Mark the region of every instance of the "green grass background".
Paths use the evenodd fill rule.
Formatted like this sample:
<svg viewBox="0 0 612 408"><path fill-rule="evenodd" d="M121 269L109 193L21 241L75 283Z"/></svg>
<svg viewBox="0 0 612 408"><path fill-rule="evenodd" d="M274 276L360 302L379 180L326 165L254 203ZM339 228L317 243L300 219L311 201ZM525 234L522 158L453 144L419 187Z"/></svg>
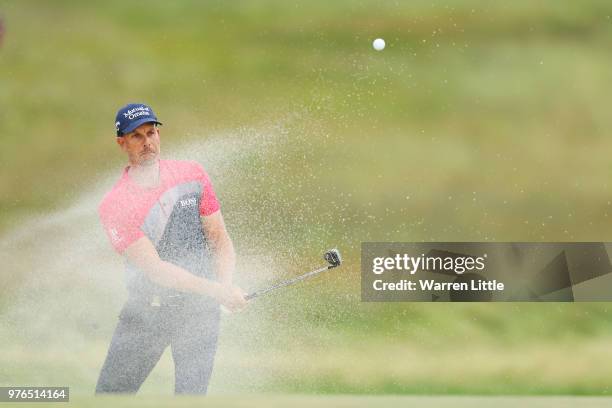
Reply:
<svg viewBox="0 0 612 408"><path fill-rule="evenodd" d="M93 186L110 187L103 177L117 174L124 161L113 141L113 119L117 108L128 101L150 102L164 123L162 137L165 152L179 151L189 159L191 146L213 161L209 169L219 191L230 230L242 254L260 250L286 258L284 273L292 276L310 267L323 248L339 246L347 261L343 271L252 305L251 310L228 321L211 390L218 392L501 394L607 394L612 380L612 319L608 304L360 304L359 299L359 246L362 241L609 241L612 204L610 181L612 66L612 4L606 1L375 1L295 2L273 1L146 2L0 1L6 32L0 55L0 233L7 241L34 216L62 212ZM121 300L111 300L109 311L97 312L112 290L86 291L95 285L63 276L62 285L45 281L36 288L46 297L69 293L74 305L88 304L89 317L68 311L62 332L29 330L6 324L2 329L1 384L69 384L76 393L91 393ZM16 250L3 251L4 262L0 305L7 311L16 302L14 294L31 281L41 240L51 241L65 233L60 224L41 230L36 222ZM172 364L166 356L143 389L143 394L171 393ZM231 162L232 147L248 142L251 153ZM388 47L380 54L370 48L375 37L385 38ZM51 256L66 256L79 247L56 247ZM256 317L259 323L251 334L240 330ZM24 311L26 319L36 319L36 307ZM249 282L256 286L264 284L255 275ZM95 220L94 202L88 209Z"/></svg>

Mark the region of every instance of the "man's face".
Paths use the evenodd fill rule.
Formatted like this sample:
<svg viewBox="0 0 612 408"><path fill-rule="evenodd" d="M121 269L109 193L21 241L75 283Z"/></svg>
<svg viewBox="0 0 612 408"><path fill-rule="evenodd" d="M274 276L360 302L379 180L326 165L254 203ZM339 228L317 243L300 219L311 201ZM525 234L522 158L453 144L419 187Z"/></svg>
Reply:
<svg viewBox="0 0 612 408"><path fill-rule="evenodd" d="M117 142L123 150L127 153L130 164L147 166L155 163L158 159L160 151L160 145L159 130L154 123L147 123L140 126L133 131L121 137L117 137Z"/></svg>

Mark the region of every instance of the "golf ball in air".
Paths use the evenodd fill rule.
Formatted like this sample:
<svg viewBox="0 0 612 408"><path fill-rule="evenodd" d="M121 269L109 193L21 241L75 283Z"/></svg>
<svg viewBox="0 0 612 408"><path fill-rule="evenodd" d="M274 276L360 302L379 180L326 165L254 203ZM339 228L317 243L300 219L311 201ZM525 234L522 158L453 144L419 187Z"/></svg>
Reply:
<svg viewBox="0 0 612 408"><path fill-rule="evenodd" d="M385 47L385 42L382 38L378 38L373 41L373 48L378 51L382 51Z"/></svg>

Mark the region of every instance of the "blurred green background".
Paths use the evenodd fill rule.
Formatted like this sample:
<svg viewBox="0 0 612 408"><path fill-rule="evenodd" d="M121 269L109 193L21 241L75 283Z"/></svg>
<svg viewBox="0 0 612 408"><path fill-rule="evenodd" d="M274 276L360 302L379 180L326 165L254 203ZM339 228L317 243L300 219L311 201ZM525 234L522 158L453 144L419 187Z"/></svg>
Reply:
<svg viewBox="0 0 612 408"><path fill-rule="evenodd" d="M167 156L203 160L221 197L225 218L240 253L263 270L270 264L282 265L271 275L255 275L247 264L241 271L245 287L260 287L277 277L296 275L318 265L320 252L336 245L348 261L342 271L254 304L247 313L228 319L211 392L499 394L607 394L612 380L612 318L608 304L362 304L359 300L359 244L364 241L610 241L612 122L608 101L612 92L612 4L608 1L326 1L215 1L147 2L0 1L0 13L7 28L0 51L0 225L3 286L0 291L1 334L7 351L0 359L0 384L69 384L76 393L91 394L122 298L121 264L101 235L96 218L97 192L109 189L125 161L114 142L113 121L116 110L127 102L143 101L152 105L163 122L162 145ZM52 264L59 257L80 270L94 270L98 258L117 266L102 285L87 273L76 280L68 267ZM142 393L171 393L171 361L164 359ZM387 49L377 53L370 45L377 36L386 39Z"/></svg>

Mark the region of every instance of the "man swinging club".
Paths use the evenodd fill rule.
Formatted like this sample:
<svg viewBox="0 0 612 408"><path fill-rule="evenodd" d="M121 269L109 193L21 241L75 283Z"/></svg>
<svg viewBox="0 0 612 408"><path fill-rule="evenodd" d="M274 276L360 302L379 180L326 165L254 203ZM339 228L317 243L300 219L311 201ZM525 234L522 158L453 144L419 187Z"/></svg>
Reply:
<svg viewBox="0 0 612 408"><path fill-rule="evenodd" d="M128 299L123 308L96 386L96 393L136 393L159 359L166 347L170 345L175 366L175 393L206 394L216 350L219 325L219 304L233 312L247 305L243 291L232 284L235 256L234 248L226 230L219 204L207 174L198 163L189 161L160 160L160 123L151 108L144 104L128 104L119 110L116 117L116 142L127 155L129 163L116 184L105 196L99 208L101 222L115 250L126 258Z"/></svg>

